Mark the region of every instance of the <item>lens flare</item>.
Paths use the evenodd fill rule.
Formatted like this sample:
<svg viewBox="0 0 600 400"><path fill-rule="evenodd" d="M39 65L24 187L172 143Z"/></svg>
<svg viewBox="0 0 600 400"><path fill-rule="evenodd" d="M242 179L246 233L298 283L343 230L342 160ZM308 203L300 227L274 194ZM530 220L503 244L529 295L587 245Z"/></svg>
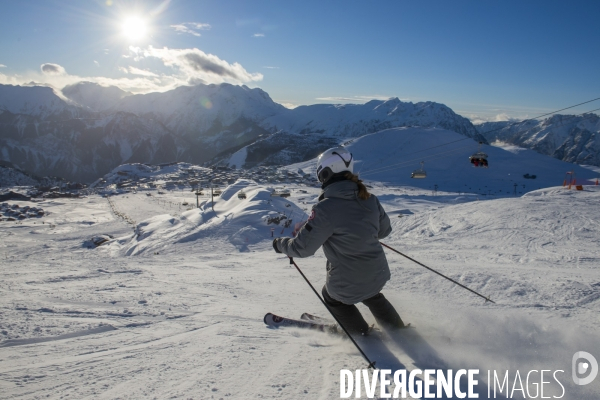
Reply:
<svg viewBox="0 0 600 400"><path fill-rule="evenodd" d="M153 10L150 13L151 16L154 17L160 14L165 11L168 7L171 1L172 0L165 0L160 4Z"/></svg>
<svg viewBox="0 0 600 400"><path fill-rule="evenodd" d="M207 98L202 98L201 100L200 98L200 103L203 107L207 109L211 109L213 106L212 102Z"/></svg>

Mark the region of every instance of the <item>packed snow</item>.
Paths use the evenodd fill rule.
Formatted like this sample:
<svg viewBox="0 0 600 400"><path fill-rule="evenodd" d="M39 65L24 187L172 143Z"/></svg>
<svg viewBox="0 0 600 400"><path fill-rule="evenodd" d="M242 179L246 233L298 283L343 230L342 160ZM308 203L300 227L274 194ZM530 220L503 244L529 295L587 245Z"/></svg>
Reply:
<svg viewBox="0 0 600 400"><path fill-rule="evenodd" d="M367 369L366 363L348 339L301 329L268 329L262 320L266 312L297 318L304 312L327 317L327 312L286 257L272 251L272 236L290 236L295 224L305 220L321 189L293 182L286 185L291 197L271 196L276 187L241 178L212 200L205 192L196 209L196 196L190 191L149 187L116 195L104 192L81 198L35 200L18 203L45 210L44 217L0 223L0 290L4 301L0 306L0 390L5 398L62 398L327 399L340 397L340 369ZM383 343L373 355L379 367L406 368L480 369L480 398L487 398L487 371L508 372L511 389L517 370L524 381L528 371L556 370L567 399L597 399L600 394L600 378L585 386L574 385L571 375L573 353L584 350L600 358L600 266L599 227L600 186L587 185L581 190L561 186L565 171L580 167L527 151L512 152L486 146L490 168L472 168L467 161L475 142L456 143L456 159L440 157L424 165L429 177L422 180L409 179L421 135L438 135L448 142L465 137L438 129L408 130L401 137L393 130L361 138L350 146L373 194L378 196L392 221L393 231L383 242L495 301L488 302L396 254L386 253L393 275L383 291L405 320L416 328L393 338L377 332ZM318 290L325 284L325 258L320 250L314 257L294 260ZM394 143L409 155L397 169L367 175L368 171L395 163ZM561 396L561 387L547 374L544 396ZM536 183L514 192L513 184L523 185L525 172L538 175ZM315 161L286 167L310 173ZM375 322L367 309L359 305L368 321ZM369 352L375 348L366 339L361 341ZM524 398L518 390L512 398ZM437 193L429 188L437 182Z"/></svg>
<svg viewBox="0 0 600 400"><path fill-rule="evenodd" d="M472 193L482 197L503 197L521 194L541 188L562 185L568 172L573 171L577 180L584 184L593 184L600 173L577 165L550 158L531 150L512 147L507 148L487 145L478 146L477 142L454 132L442 129L414 127L415 128L395 128L382 131L344 142L356 159L355 169L361 176L368 180L458 194ZM489 168L474 168L468 158L480 150L488 155ZM294 170L299 169L314 176L315 162L311 161L291 165L287 169ZM411 172L421 169L421 160L428 179L411 179Z"/></svg>

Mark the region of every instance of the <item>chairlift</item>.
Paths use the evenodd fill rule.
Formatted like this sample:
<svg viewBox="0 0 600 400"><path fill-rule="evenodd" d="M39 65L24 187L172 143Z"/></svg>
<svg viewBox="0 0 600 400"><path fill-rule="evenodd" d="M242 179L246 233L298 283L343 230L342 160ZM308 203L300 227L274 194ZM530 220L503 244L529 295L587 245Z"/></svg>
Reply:
<svg viewBox="0 0 600 400"><path fill-rule="evenodd" d="M245 192L242 190L240 190L237 195L238 197L238 199L245 199L247 198Z"/></svg>
<svg viewBox="0 0 600 400"><path fill-rule="evenodd" d="M203 187L199 186L194 189L192 189L192 192L194 192L196 196L202 196L204 195L203 191Z"/></svg>
<svg viewBox="0 0 600 400"><path fill-rule="evenodd" d="M271 192L271 197L280 197L285 198L290 197L290 191L287 189L276 189Z"/></svg>
<svg viewBox="0 0 600 400"><path fill-rule="evenodd" d="M424 161L422 161L421 164L421 168L413 171L411 175L411 179L412 178L422 179L427 177L426 171L423 169L424 165Z"/></svg>
<svg viewBox="0 0 600 400"><path fill-rule="evenodd" d="M481 145L484 143L480 142L479 141L478 149L477 153L475 153L469 157L470 162L473 166L474 167L481 167L488 168L488 162L487 157L489 156L485 153L481 151Z"/></svg>
<svg viewBox="0 0 600 400"><path fill-rule="evenodd" d="M213 194L213 196L220 196L222 194L222 190L217 188L218 189L214 189Z"/></svg>

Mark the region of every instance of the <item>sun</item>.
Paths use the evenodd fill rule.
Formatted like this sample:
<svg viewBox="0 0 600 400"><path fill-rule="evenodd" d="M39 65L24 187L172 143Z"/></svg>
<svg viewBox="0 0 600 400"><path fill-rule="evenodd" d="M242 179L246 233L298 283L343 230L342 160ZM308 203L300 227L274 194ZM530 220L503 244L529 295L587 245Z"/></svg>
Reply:
<svg viewBox="0 0 600 400"><path fill-rule="evenodd" d="M130 41L136 42L144 39L148 33L148 29L147 22L142 18L138 16L129 16L123 20L121 25L122 31L121 31L123 36Z"/></svg>

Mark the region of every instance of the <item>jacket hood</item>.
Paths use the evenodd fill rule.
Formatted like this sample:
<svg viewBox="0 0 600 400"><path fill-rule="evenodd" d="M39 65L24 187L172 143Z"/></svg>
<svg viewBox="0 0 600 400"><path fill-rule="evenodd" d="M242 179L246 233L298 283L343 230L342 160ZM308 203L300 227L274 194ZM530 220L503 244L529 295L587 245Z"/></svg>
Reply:
<svg viewBox="0 0 600 400"><path fill-rule="evenodd" d="M357 184L349 180L341 180L343 181L336 182L329 185L324 189L319 199L326 198L338 198L351 200L356 199L356 194L358 190Z"/></svg>

